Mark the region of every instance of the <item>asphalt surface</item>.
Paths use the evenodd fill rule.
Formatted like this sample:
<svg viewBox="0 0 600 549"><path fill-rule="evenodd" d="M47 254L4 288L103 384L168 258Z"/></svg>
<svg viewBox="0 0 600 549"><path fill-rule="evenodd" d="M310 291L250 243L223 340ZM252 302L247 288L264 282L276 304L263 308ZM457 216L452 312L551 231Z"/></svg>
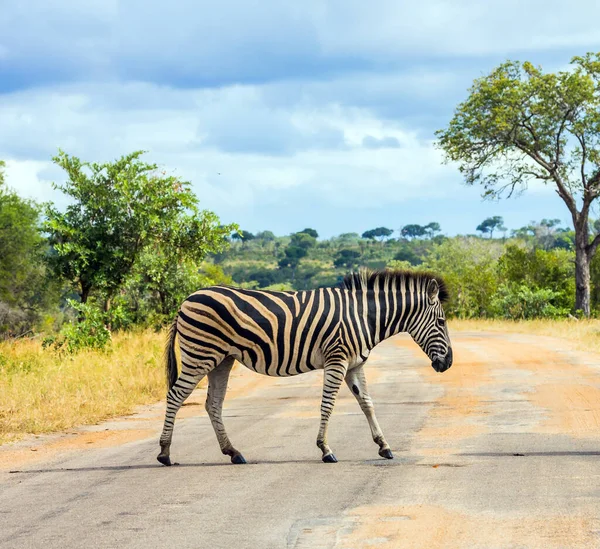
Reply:
<svg viewBox="0 0 600 549"><path fill-rule="evenodd" d="M501 334L453 333L455 365L445 374L436 374L414 342L401 336L378 346L365 370L379 421L396 458L390 462L379 457L363 414L344 385L330 425L329 441L340 463L322 464L315 442L318 425L321 372L283 379L265 378L237 366L232 375L223 417L232 442L247 458L248 465L232 465L220 454L213 430L202 406L205 389L195 391L176 424L171 456L180 466L164 468L155 461L164 403L143 409L139 414L65 435L31 440L0 448L0 529L0 548L139 548L172 547L180 549L361 548L600 548L600 357L575 351L568 342L539 337Z"/></svg>

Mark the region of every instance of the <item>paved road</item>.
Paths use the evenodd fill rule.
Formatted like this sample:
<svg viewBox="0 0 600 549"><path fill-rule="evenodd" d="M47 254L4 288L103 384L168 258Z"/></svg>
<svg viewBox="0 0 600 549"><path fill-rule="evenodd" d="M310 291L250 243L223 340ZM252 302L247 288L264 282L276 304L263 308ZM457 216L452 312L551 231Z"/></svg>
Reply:
<svg viewBox="0 0 600 549"><path fill-rule="evenodd" d="M140 414L64 436L46 438L0 449L0 464L16 472L0 472L0 548L205 548L209 549L354 548L600 548L600 357L574 351L567 342L529 336L464 333L454 335L455 366L443 375L436 374L413 342L401 336L379 346L366 371L380 423L397 458L390 462L379 458L366 423L351 394L344 386L330 428L330 441L340 463L323 465L314 442L318 425L319 372L290 379L267 379L240 368L234 372L224 415L232 440L250 462L245 466L231 466L218 450L214 435L202 406L204 390L196 391L177 422L172 455L180 467L163 468L155 460L163 405L145 408Z"/></svg>

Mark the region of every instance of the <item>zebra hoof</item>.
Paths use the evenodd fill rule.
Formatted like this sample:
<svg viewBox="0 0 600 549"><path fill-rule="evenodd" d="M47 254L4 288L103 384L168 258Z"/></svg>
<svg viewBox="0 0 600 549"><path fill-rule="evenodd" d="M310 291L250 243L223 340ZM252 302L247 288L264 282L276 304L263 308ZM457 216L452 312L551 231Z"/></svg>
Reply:
<svg viewBox="0 0 600 549"><path fill-rule="evenodd" d="M333 453L329 453L331 454L324 455L322 458L322 461L326 463L337 463L337 461L338 461Z"/></svg>
<svg viewBox="0 0 600 549"><path fill-rule="evenodd" d="M170 466L173 464L172 463L169 456L167 455L159 454L157 457L157 459L162 465L166 466Z"/></svg>
<svg viewBox="0 0 600 549"><path fill-rule="evenodd" d="M379 450L379 455L384 458L387 459L393 459L394 456L391 450L392 449L386 448L384 449Z"/></svg>
<svg viewBox="0 0 600 549"><path fill-rule="evenodd" d="M247 463L244 457L240 454L236 454L231 457L231 462L234 464L245 464Z"/></svg>

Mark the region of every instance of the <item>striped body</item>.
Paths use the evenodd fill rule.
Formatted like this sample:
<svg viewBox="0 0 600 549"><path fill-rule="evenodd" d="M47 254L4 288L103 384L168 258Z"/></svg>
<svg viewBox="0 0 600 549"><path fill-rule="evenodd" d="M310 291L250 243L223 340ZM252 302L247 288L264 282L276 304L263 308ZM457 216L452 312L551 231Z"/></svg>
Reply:
<svg viewBox="0 0 600 549"><path fill-rule="evenodd" d="M391 453L375 419L362 368L371 350L381 341L400 332L407 331L430 357L435 370L443 371L450 366L452 358L442 305L444 288L442 283L430 275L420 275L386 271L377 273L364 272L346 277L342 287L294 292L278 292L240 289L223 286L205 288L189 296L181 306L169 343L168 375L170 387L159 461L167 461L174 419L178 409L202 377L209 375L209 392L207 407L223 452L233 456L242 456L230 445L220 418L227 380L233 361L237 360L253 371L270 376L291 376L319 369L325 370L321 409L322 421L317 443L323 451L323 457L333 456L326 442L327 421L332 410L340 384L345 380L353 391L369 420L374 439L383 451ZM178 376L173 351L175 335L179 336L182 367ZM212 383L219 395L216 404L210 404Z"/></svg>

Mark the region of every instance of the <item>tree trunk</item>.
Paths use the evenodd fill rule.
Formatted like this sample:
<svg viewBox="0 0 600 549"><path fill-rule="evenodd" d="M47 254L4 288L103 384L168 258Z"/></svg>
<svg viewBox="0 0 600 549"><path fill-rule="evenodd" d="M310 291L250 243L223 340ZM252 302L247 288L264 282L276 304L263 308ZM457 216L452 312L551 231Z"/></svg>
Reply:
<svg viewBox="0 0 600 549"><path fill-rule="evenodd" d="M81 288L80 297L81 303L85 304L88 300L91 289L91 287L83 284L82 282L81 284Z"/></svg>
<svg viewBox="0 0 600 549"><path fill-rule="evenodd" d="M575 238L576 255L575 262L576 294L575 310L581 310L586 317L590 317L590 262L591 258L588 251L589 235L587 217L585 220L580 219L575 226L576 233Z"/></svg>

